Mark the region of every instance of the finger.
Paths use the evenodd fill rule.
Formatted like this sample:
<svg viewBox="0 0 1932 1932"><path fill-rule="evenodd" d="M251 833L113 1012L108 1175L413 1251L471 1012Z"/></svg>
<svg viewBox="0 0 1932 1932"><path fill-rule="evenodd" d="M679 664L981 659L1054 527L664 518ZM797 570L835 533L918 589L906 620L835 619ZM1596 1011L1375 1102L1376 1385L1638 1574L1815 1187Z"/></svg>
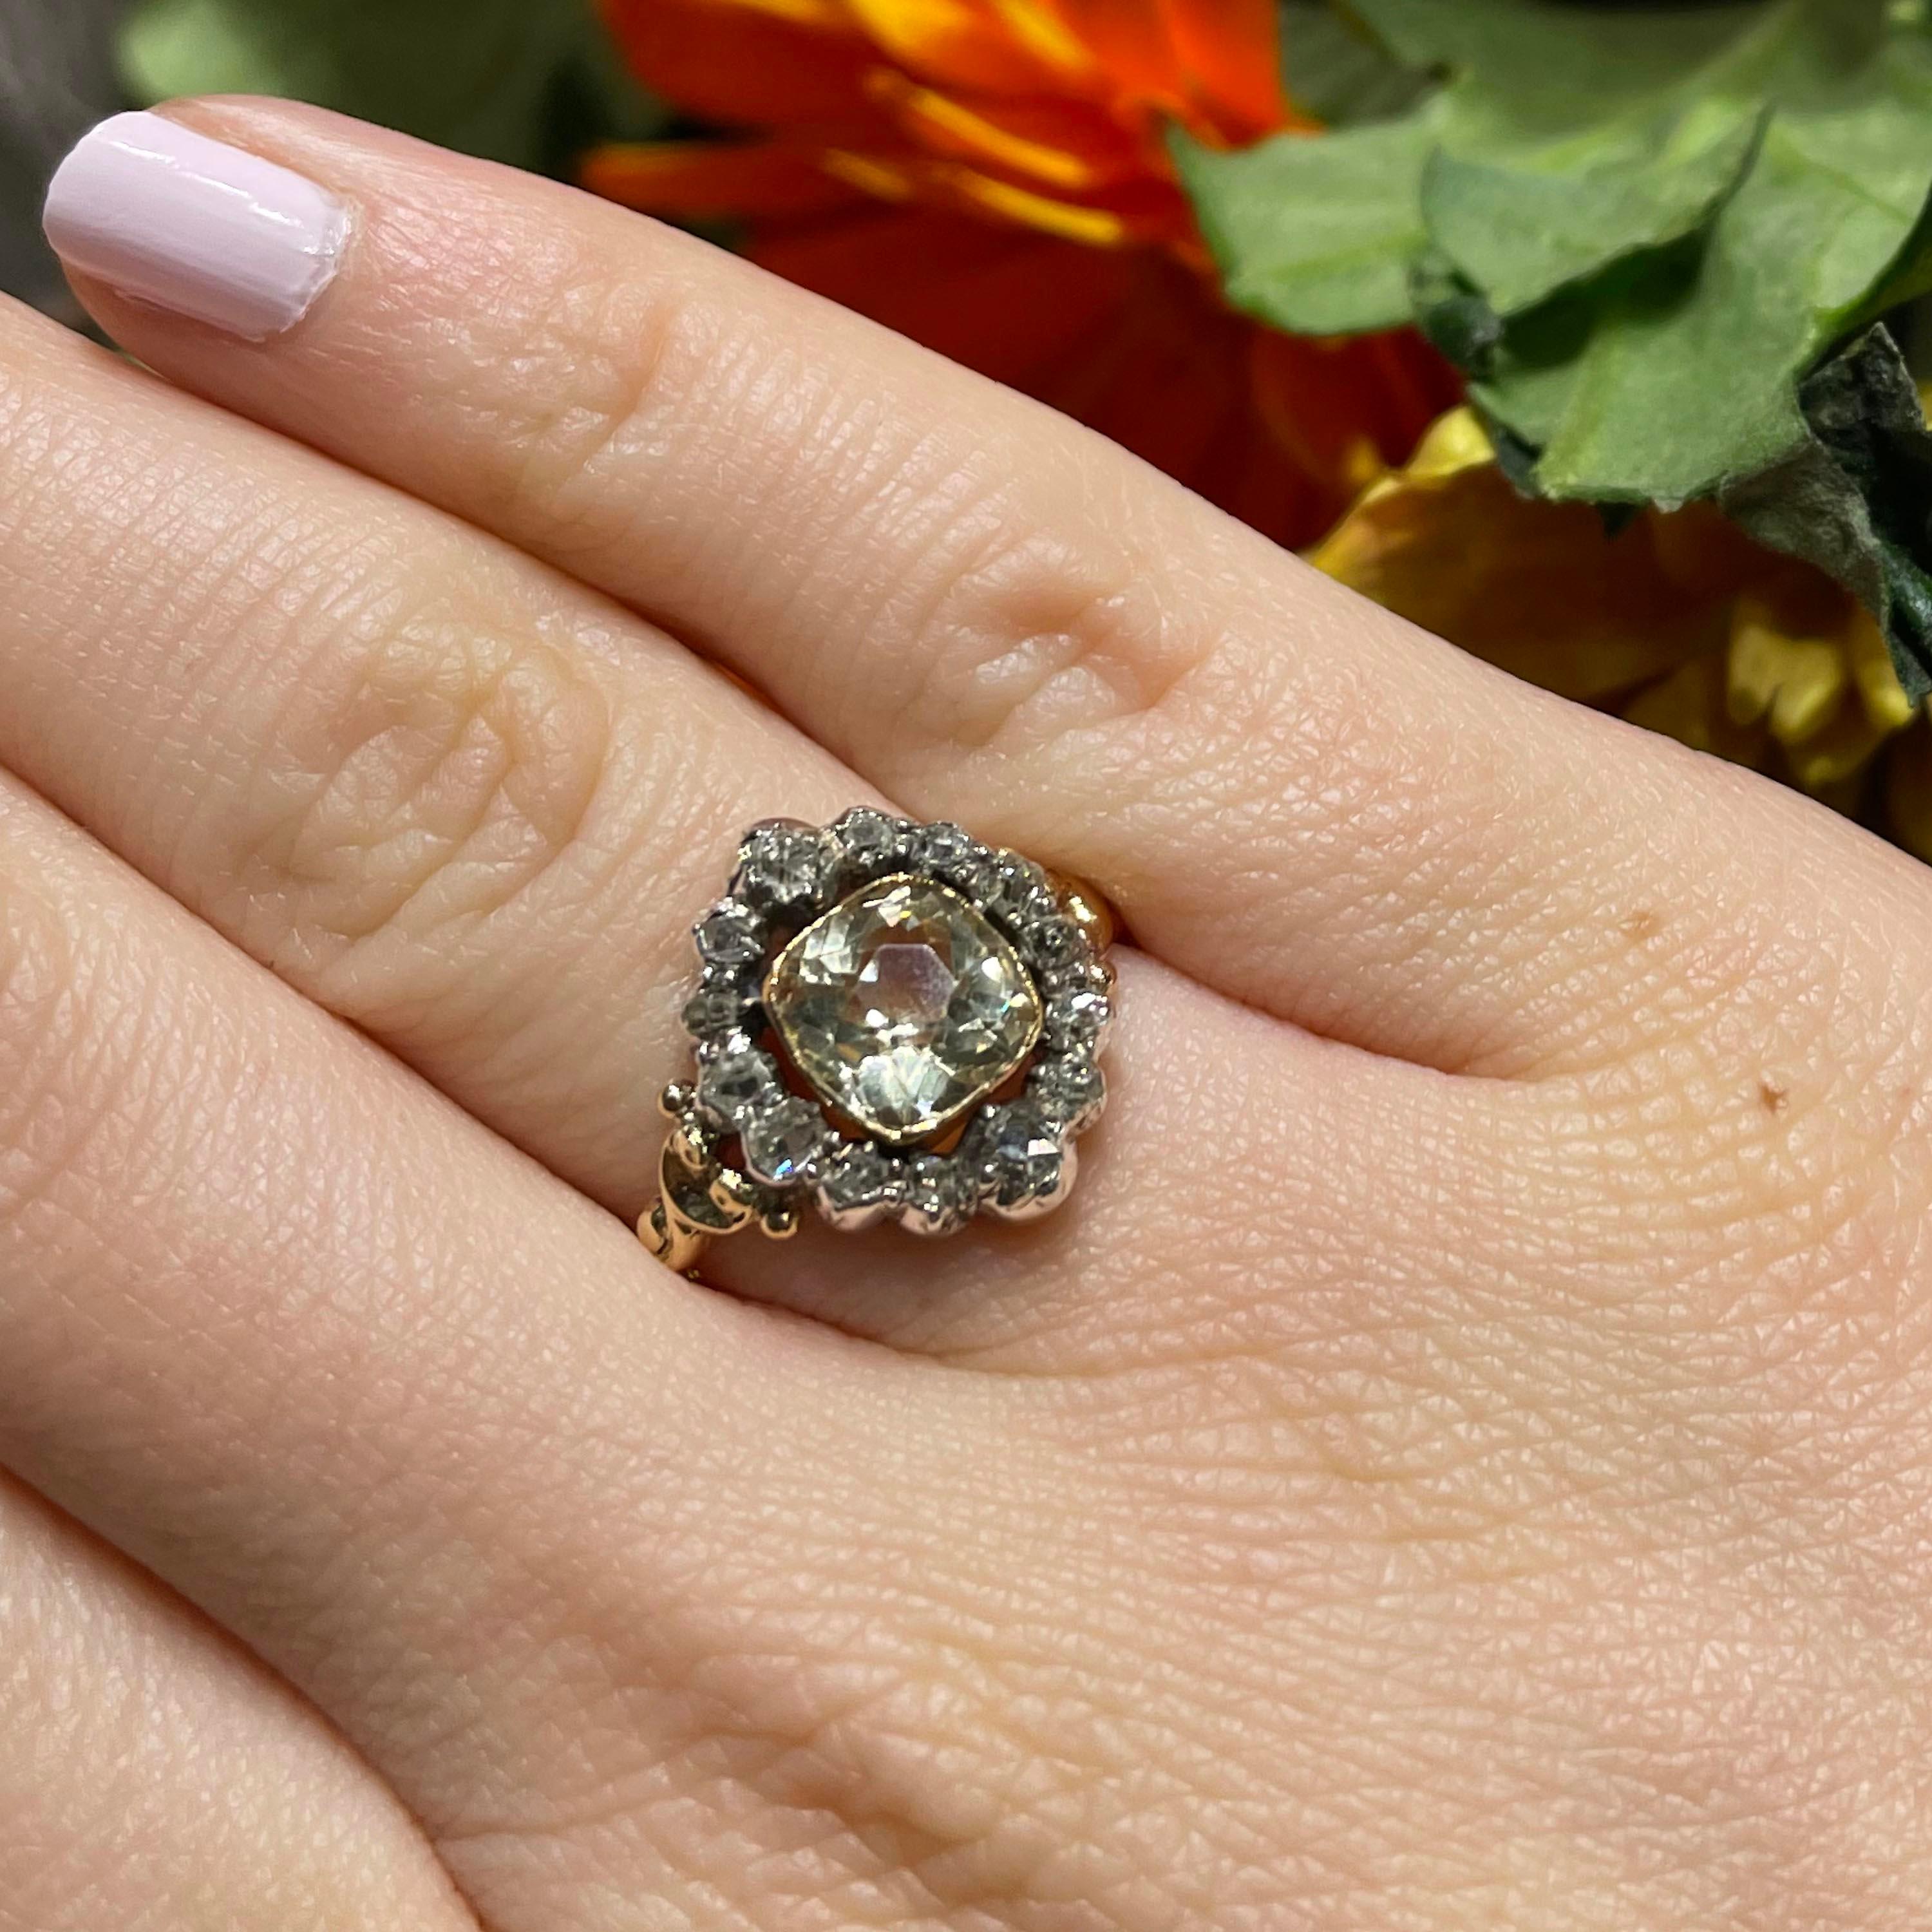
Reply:
<svg viewBox="0 0 1932 1932"><path fill-rule="evenodd" d="M220 1928L223 1932L336 1932L350 1925L404 1924L423 1932L476 1932L476 1924L413 1820L316 1712L187 1606L20 1486L0 1478L0 1932L166 1932L166 1928Z"/></svg>
<svg viewBox="0 0 1932 1932"><path fill-rule="evenodd" d="M890 1798L891 1764L861 1762L833 1734L851 1688L848 1615L883 1628L887 1579L841 1576L843 1552L894 1551L901 1579L1024 1557L982 1544L993 1496L1029 1489L1046 1521L1034 1382L964 1377L688 1286L656 1270L624 1230L214 936L9 782L0 808L0 1460L202 1605L325 1710L422 1822L483 1921L509 1932L638 1922L613 1915L648 1900L667 1923L742 1929L770 1864L856 1901L848 1923L874 1922L867 1878L892 1862L864 1837Z"/></svg>
<svg viewBox="0 0 1932 1932"><path fill-rule="evenodd" d="M655 1096L689 1064L679 1015L693 968L689 922L722 884L742 826L774 813L824 820L854 800L860 781L694 658L605 603L425 507L188 398L16 308L0 322L0 754L57 804L301 989L369 1032L554 1170L633 1220L650 1196L663 1126ZM1306 1238L1382 1222L1376 1203L1398 1178L1366 1152L1394 1145L1408 1199L1440 1196L1452 1171L1488 1167L1483 1095L1462 1095L1413 1067L1327 1052L1145 962L1129 962L1112 1068L1114 1119L1088 1148L1079 1192L1051 1231L974 1232L914 1256L903 1234L721 1246L712 1278L900 1346L1042 1370L1172 1348L1216 1250L1246 1251L1222 1212L1223 1163L1244 1148ZM1210 1300L1249 1294L1234 1270Z"/></svg>
<svg viewBox="0 0 1932 1932"><path fill-rule="evenodd" d="M276 158L352 211L352 228L328 290L297 328L252 344L81 282L98 317L138 356L181 381L496 530L705 644L855 769L919 812L951 816L1107 886L1143 944L1208 983L1324 1033L1446 1067L1503 1073L1576 1060L1581 1042L1672 1025L1678 981L1660 983L1628 935L1667 898L1693 950L1732 908L1712 876L1723 869L1744 901L1770 881L1738 862L1735 795L1674 754L1516 685L1346 594L1086 432L703 244L566 190L294 107L231 101L179 109L198 128ZM152 170L129 161L56 199L52 231L79 268L136 272L85 220L110 187L123 210L145 206Z"/></svg>
<svg viewBox="0 0 1932 1932"><path fill-rule="evenodd" d="M720 889L742 828L767 815L829 818L866 794L859 780L687 653L586 593L438 514L158 383L14 304L0 314L0 759L169 890L311 996L373 1034L556 1172L634 1220L663 1131L654 1098L688 1052L677 1018L692 970L691 921Z"/></svg>

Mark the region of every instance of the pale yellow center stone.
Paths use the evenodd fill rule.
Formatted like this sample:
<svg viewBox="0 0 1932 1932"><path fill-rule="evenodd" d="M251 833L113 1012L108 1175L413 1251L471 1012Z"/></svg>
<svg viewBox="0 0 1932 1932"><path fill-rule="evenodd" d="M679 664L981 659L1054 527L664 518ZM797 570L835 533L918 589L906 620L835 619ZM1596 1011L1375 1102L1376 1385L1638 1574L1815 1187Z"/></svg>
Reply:
<svg viewBox="0 0 1932 1932"><path fill-rule="evenodd" d="M882 1142L902 1145L938 1134L1020 1069L1037 1042L1042 1020L1039 994L1015 950L966 898L938 883L893 874L854 892L794 938L772 963L763 989L766 1008L794 1065L822 1100Z"/></svg>

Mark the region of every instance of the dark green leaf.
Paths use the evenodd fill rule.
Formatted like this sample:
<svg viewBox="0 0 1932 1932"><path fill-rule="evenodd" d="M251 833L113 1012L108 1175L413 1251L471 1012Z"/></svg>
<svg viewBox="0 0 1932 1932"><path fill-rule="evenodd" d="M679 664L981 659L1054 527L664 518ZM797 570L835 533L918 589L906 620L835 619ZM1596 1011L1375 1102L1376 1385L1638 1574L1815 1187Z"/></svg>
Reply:
<svg viewBox="0 0 1932 1932"><path fill-rule="evenodd" d="M1485 145L1492 134L1511 141L1546 138L1616 116L1641 98L1681 83L1688 73L1718 56L1763 16L1762 4L1612 8L1553 4L1551 0L1349 0L1352 10L1378 35L1395 57L1411 66L1450 69L1468 85L1460 110L1466 140Z"/></svg>
<svg viewBox="0 0 1932 1932"><path fill-rule="evenodd" d="M1932 691L1932 444L1915 386L1895 345L1882 327L1867 332L1814 372L1798 392L1804 434L1793 448L1760 472L1727 482L1719 498L1727 514L1761 542L1816 565L1846 585L1880 622L1901 684L1915 703Z"/></svg>
<svg viewBox="0 0 1932 1932"><path fill-rule="evenodd" d="M595 120L600 131L646 132L649 118L640 96L616 76L586 0L139 0L122 31L120 60L130 92L144 102L199 92L240 92L282 95L330 106L472 153L531 167L556 161L556 148L572 120Z"/></svg>
<svg viewBox="0 0 1932 1932"><path fill-rule="evenodd" d="M1425 250L1412 265L1409 278L1411 306L1418 326L1430 340L1444 356L1470 375L1480 378L1488 374L1505 339L1504 326L1481 292L1473 287L1438 251Z"/></svg>
<svg viewBox="0 0 1932 1932"><path fill-rule="evenodd" d="M1504 314L1525 308L1637 250L1666 245L1706 224L1751 161L1765 110L1766 12L1762 7L1614 15L1526 0L1372 0L1358 8L1406 58L1445 66L1449 83L1397 118L1350 127L1323 138L1286 135L1237 155L1210 152L1177 138L1181 171L1232 301L1278 327L1304 334L1369 330L1402 320L1401 285L1426 244L1445 253ZM1304 0L1290 10L1288 29L1322 16ZM1686 64L1716 55L1714 74ZM1330 34L1348 30L1332 14Z"/></svg>
<svg viewBox="0 0 1932 1932"><path fill-rule="evenodd" d="M1289 97L1300 110L1334 128L1394 118L1412 109L1432 85L1430 74L1397 61L1364 25L1322 0L1284 0L1281 11L1285 79Z"/></svg>
<svg viewBox="0 0 1932 1932"><path fill-rule="evenodd" d="M1676 274L1666 256L1648 278L1601 286L1601 303L1575 358L1568 394L1552 419L1544 390L1518 398L1507 374L1486 386L1485 406L1544 448L1538 476L1552 496L1675 502L1712 493L1729 476L1765 471L1803 440L1796 385L1820 354L1862 317L1874 290L1891 279L1932 195L1932 44L1916 35L1890 40L1863 68L1778 109L1748 176Z"/></svg>

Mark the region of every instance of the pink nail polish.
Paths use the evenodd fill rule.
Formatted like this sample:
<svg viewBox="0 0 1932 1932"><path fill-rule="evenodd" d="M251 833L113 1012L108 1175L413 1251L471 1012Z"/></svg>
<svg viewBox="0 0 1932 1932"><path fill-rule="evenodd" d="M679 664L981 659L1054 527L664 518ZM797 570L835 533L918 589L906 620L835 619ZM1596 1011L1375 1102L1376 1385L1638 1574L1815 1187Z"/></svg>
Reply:
<svg viewBox="0 0 1932 1932"><path fill-rule="evenodd" d="M129 112L113 116L90 130L62 164L50 188L43 220L50 242L66 263L129 296L254 340L279 334L304 316L336 272L348 236L348 217L343 206L302 176L151 112Z"/></svg>

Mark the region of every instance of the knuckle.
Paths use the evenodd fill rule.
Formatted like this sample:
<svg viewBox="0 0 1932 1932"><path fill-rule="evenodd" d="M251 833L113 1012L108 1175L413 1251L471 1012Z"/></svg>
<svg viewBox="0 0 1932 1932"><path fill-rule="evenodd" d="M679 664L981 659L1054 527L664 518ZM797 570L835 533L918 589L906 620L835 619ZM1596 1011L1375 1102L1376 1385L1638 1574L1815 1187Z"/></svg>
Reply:
<svg viewBox="0 0 1932 1932"><path fill-rule="evenodd" d="M511 282L532 292L502 323L514 333L518 380L489 386L482 396L466 381L454 401L470 417L487 410L488 419L470 426L502 454L487 520L544 526L562 548L572 529L602 529L604 489L612 473L631 466L675 429L674 416L718 361L717 322L664 283L609 272L608 266L574 254L533 276L521 268Z"/></svg>
<svg viewBox="0 0 1932 1932"><path fill-rule="evenodd" d="M1072 733L1120 734L1156 719L1173 691L1214 655L1213 633L1184 620L1160 575L1132 544L1082 539L1022 515L1001 492L957 478L934 488L916 554L923 560L917 579L900 587L901 618L916 642L905 662L918 668L896 707L906 741L921 756L933 748L994 758L1047 754Z"/></svg>
<svg viewBox="0 0 1932 1932"><path fill-rule="evenodd" d="M358 1018L409 994L412 962L450 948L491 921L573 853L607 767L612 724L608 694L569 654L548 643L512 598L490 611L460 585L448 584L404 608L382 587L364 589L367 636L350 650L326 652L290 692L260 741L224 872L240 902L232 920L248 945L310 991L330 985Z"/></svg>

